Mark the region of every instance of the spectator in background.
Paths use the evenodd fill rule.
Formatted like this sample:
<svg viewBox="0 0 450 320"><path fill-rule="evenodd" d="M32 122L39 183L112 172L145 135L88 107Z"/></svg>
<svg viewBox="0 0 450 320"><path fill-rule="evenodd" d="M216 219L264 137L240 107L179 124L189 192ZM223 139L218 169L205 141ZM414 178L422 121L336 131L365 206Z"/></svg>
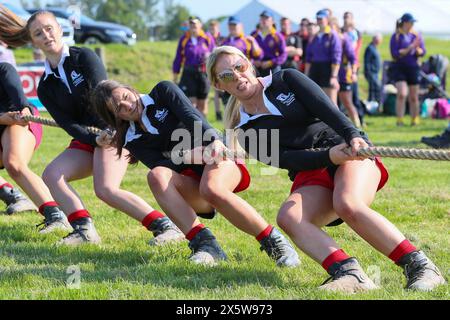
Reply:
<svg viewBox="0 0 450 320"><path fill-rule="evenodd" d="M359 115L361 124L365 125L364 121L365 109L360 101L359 94L358 76L360 64L359 61L360 52L362 47L362 36L359 30L356 29L354 21L354 17L352 12L346 11L343 16L344 24L342 30L343 33L347 33L351 41L355 54L356 76L355 80L352 84L352 99L353 103L357 110Z"/></svg>
<svg viewBox="0 0 450 320"><path fill-rule="evenodd" d="M235 16L231 16L228 20L228 24L229 34L224 40L222 44L223 45L235 47L244 53L248 59L254 63L254 61L261 61L263 57L263 51L254 37L250 36L245 36L243 31L243 27L241 22L239 18ZM220 96L224 105L226 105L230 96L227 92L223 91Z"/></svg>
<svg viewBox="0 0 450 320"><path fill-rule="evenodd" d="M282 69L292 68L295 69L299 69L299 65L301 57L302 57L303 53L302 41L298 34L292 32L291 23L290 19L286 17L282 17L280 21L281 30L281 34L284 36L286 44L287 58L286 62L282 65Z"/></svg>
<svg viewBox="0 0 450 320"><path fill-rule="evenodd" d="M179 86L192 102L195 107L206 117L208 111L207 98L209 91L209 83L207 79L205 64L207 58L214 48L215 42L211 35L204 32L202 28L202 23L198 17L189 17L189 31L184 34L180 39L177 49L176 56L173 63L174 82L178 84L178 76L182 67L183 70Z"/></svg>
<svg viewBox="0 0 450 320"><path fill-rule="evenodd" d="M208 29L210 34L214 39L216 46L221 46L224 39L224 38L220 33L219 23L217 20L213 20L209 22L209 27ZM217 121L222 121L222 113L220 103L220 91L214 88L214 103L216 118Z"/></svg>
<svg viewBox="0 0 450 320"><path fill-rule="evenodd" d="M316 23L312 22L311 21L308 25L308 45L310 44L315 36L319 31L320 29L317 25ZM307 46L304 51L306 55ZM304 57L305 59L305 54Z"/></svg>
<svg viewBox="0 0 450 320"><path fill-rule="evenodd" d="M364 54L364 76L368 82L369 88L369 92L368 101L374 101L380 104L381 102L381 83L379 77L379 73L381 69L381 59L380 54L377 48L382 42L382 35L378 33L372 39L371 43L367 47Z"/></svg>
<svg viewBox="0 0 450 320"><path fill-rule="evenodd" d="M211 21L210 21L208 30L210 34L214 39L217 46L220 46L224 38L222 35L221 37L219 23L217 20L213 20Z"/></svg>
<svg viewBox="0 0 450 320"><path fill-rule="evenodd" d="M12 50L8 49L8 45L4 42L0 40L0 62L5 62L10 64L16 67L16 62L14 54Z"/></svg>
<svg viewBox="0 0 450 320"><path fill-rule="evenodd" d="M303 18L300 23L299 28L298 34L301 40L302 44L303 54L305 54L309 41L309 30L308 26L310 23L309 19L305 18ZM299 69L302 72L304 72L305 66L305 60L303 55L301 58Z"/></svg>
<svg viewBox="0 0 450 320"><path fill-rule="evenodd" d="M260 14L259 30L253 31L251 35L255 38L259 45L263 49L264 56L262 61L254 61L254 64L260 76L266 76L270 74L270 72L274 73L281 70L281 65L287 60L286 44L283 35L274 28L273 14L269 11L265 10Z"/></svg>
<svg viewBox="0 0 450 320"><path fill-rule="evenodd" d="M417 20L410 13L406 13L398 20L398 27L396 31L392 36L390 42L390 50L394 61L391 65L390 69L390 73L397 89L396 106L397 122L397 126L403 126L404 122L403 118L405 113L406 105L406 97L408 96L409 107L411 118L411 125L417 125L419 122L419 92L420 74L419 57L424 56L426 52L424 42L420 34L413 30L413 25Z"/></svg>
<svg viewBox="0 0 450 320"><path fill-rule="evenodd" d="M340 89L338 95L339 100L346 110L349 117L357 129L360 128L361 124L358 112L352 100L352 86L355 81L357 81L357 67L355 53L352 43L352 41L348 33L344 33L340 31L336 18L336 23L330 22L331 26L338 32L342 43L342 60L338 75Z"/></svg>
<svg viewBox="0 0 450 320"><path fill-rule="evenodd" d="M328 14L325 10L321 10L316 13L317 23L320 28L320 30L314 37L308 46L306 56L305 74L308 76L320 86L330 98L337 107L337 94L339 89L338 74L342 56L342 44L337 32L332 29L329 24L329 18Z"/></svg>

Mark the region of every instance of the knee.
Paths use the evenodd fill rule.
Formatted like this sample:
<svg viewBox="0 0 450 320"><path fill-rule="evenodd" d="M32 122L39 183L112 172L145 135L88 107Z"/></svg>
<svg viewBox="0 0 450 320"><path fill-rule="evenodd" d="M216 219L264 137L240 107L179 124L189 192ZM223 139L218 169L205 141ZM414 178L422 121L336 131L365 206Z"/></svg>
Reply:
<svg viewBox="0 0 450 320"><path fill-rule="evenodd" d="M397 99L401 101L402 101L406 100L407 96L407 93L401 90L399 91L398 91L397 95Z"/></svg>
<svg viewBox="0 0 450 320"><path fill-rule="evenodd" d="M333 206L336 213L340 218L346 222L354 223L358 221L362 208L366 206L366 205L359 201L353 199L347 198L341 198L333 202Z"/></svg>
<svg viewBox="0 0 450 320"><path fill-rule="evenodd" d="M50 166L47 166L42 174L42 178L45 184L50 187L50 186L54 185L59 181L62 179L63 174L56 169Z"/></svg>
<svg viewBox="0 0 450 320"><path fill-rule="evenodd" d="M298 227L302 220L302 216L301 212L297 212L295 213L291 210L287 210L286 208L282 207L279 211L279 212L276 219L277 225L285 232L289 235L293 234L293 230Z"/></svg>
<svg viewBox="0 0 450 320"><path fill-rule="evenodd" d="M111 203L113 198L115 197L115 189L108 186L102 185L94 185L94 190L96 197L97 197L101 200L106 203Z"/></svg>
<svg viewBox="0 0 450 320"><path fill-rule="evenodd" d="M164 188L167 184L170 179L169 173L170 169L158 167L153 169L147 174L147 181L150 188L153 191L163 190Z"/></svg>
<svg viewBox="0 0 450 320"><path fill-rule="evenodd" d="M225 197L224 196L227 191L228 190L225 190L219 185L215 183L207 182L209 183L201 183L199 189L200 196L213 206L216 206L223 202Z"/></svg>
<svg viewBox="0 0 450 320"><path fill-rule="evenodd" d="M26 167L27 166L23 163L14 159L13 159L8 158L3 161L3 164L8 173L13 179L21 176L23 171Z"/></svg>

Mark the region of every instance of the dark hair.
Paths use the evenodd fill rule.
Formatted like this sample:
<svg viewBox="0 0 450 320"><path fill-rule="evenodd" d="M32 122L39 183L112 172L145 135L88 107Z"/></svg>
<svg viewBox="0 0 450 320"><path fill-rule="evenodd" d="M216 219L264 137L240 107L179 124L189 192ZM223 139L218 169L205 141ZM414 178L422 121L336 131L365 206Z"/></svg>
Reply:
<svg viewBox="0 0 450 320"><path fill-rule="evenodd" d="M53 17L56 21L54 14L48 11L42 10L35 12L26 22L4 6L0 4L0 39L6 43L11 47L19 47L31 42L30 29L30 25L35 21L38 16L43 15L49 15Z"/></svg>
<svg viewBox="0 0 450 320"><path fill-rule="evenodd" d="M112 128L116 131L116 132L113 138L113 144L117 149L117 155L121 156L125 142L125 138L129 125L128 121L120 119L110 109L116 110L117 105L113 98L112 93L115 89L122 88L128 89L137 97L139 97L139 93L133 88L127 85L122 84L114 80L103 80L97 84L97 86L90 92L90 103L93 111ZM128 157L131 164L137 162L135 158L130 155ZM140 99L137 99L138 103L140 103Z"/></svg>

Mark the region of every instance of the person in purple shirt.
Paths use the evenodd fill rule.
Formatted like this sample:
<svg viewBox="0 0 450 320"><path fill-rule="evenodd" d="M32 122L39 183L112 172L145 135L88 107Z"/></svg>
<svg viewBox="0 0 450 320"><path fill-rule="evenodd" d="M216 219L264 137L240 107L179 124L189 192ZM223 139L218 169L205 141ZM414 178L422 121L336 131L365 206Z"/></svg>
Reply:
<svg viewBox="0 0 450 320"><path fill-rule="evenodd" d="M229 35L225 38L221 45L224 45L236 47L244 53L250 61L258 61L263 59L264 55L263 51L254 37L250 36L245 36L243 32L243 28L240 19L234 16L230 16L228 20Z"/></svg>
<svg viewBox="0 0 450 320"><path fill-rule="evenodd" d="M256 40L264 53L263 61L255 61L253 62L260 76L266 76L270 74L270 72L274 73L281 70L281 65L286 62L287 58L286 44L283 35L275 30L274 24L273 15L270 11L264 10L260 15L259 30L254 30L251 34Z"/></svg>
<svg viewBox="0 0 450 320"><path fill-rule="evenodd" d="M193 104L203 115L207 115L208 109L207 98L210 86L206 74L205 63L206 59L215 47L215 42L211 35L204 32L202 28L202 23L198 17L189 17L189 31L182 36L179 41L173 65L174 82L178 84L178 77L182 67L183 69L181 79L178 85L189 98Z"/></svg>
<svg viewBox="0 0 450 320"><path fill-rule="evenodd" d="M339 83L337 78L342 57L342 44L338 33L330 27L328 14L326 10L319 10L316 15L317 23L321 30L316 34L307 48L306 55L305 74L308 76L320 86L337 106L337 95L339 88Z"/></svg>
<svg viewBox="0 0 450 320"><path fill-rule="evenodd" d="M405 113L406 101L407 95L409 104L411 119L411 125L417 125L419 122L419 91L420 73L419 58L425 55L426 51L423 39L420 34L413 30L413 25L417 20L409 13L405 13L398 21L398 27L396 31L392 36L390 42L390 49L393 60L389 72L392 79L395 83L397 90L396 104L397 126L404 126L403 118Z"/></svg>
<svg viewBox="0 0 450 320"><path fill-rule="evenodd" d="M355 126L355 127L360 128L361 124L357 109L353 102L352 95L353 84L357 81L357 70L358 66L354 48L350 37L348 33L340 33L340 37L342 42L342 60L341 65L339 69L338 77L340 89L338 94L339 100L345 108L349 117Z"/></svg>

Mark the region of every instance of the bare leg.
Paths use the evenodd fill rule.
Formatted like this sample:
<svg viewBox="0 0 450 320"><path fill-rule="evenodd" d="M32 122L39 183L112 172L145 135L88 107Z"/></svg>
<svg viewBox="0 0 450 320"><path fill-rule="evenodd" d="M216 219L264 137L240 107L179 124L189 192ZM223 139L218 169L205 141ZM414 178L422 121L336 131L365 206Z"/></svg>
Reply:
<svg viewBox="0 0 450 320"><path fill-rule="evenodd" d="M380 214L369 207L374 199L381 174L377 166L372 160L367 159L363 161L354 161L348 162L339 167L335 175L335 187L333 195L333 206L338 216L342 219L358 234L376 249L387 256L406 238L393 224Z"/></svg>
<svg viewBox="0 0 450 320"><path fill-rule="evenodd" d="M3 148L2 160L3 164L11 177L21 187L34 203L37 207L47 202L54 201L49 190L40 177L30 170L28 165L34 152L34 147L36 142L33 134L29 131L27 126L12 125L7 127L4 132L1 139Z"/></svg>
<svg viewBox="0 0 450 320"><path fill-rule="evenodd" d="M197 99L197 109L206 117L208 113L208 100L207 98L205 99Z"/></svg>
<svg viewBox="0 0 450 320"><path fill-rule="evenodd" d="M237 165L232 161L223 161L218 164L206 165L200 185L200 193L204 199L208 201L213 206L228 220L235 226L241 230L251 235L256 236L270 225L256 212L256 210L245 201L234 193L233 191L239 183L241 179L241 172Z"/></svg>
<svg viewBox="0 0 450 320"><path fill-rule="evenodd" d="M150 171L147 177L150 188L160 206L170 218L180 229L186 235L194 227L200 224L196 212L203 213L209 212L213 209L211 205L201 198L199 191L199 183L194 179L190 177L184 176L166 167L156 167Z"/></svg>
<svg viewBox="0 0 450 320"><path fill-rule="evenodd" d="M352 91L346 91L344 92L339 92L339 98L342 103L347 111L350 118L353 123L357 128L361 128L361 125L358 113L355 106L354 105L352 99Z"/></svg>
<svg viewBox="0 0 450 320"><path fill-rule="evenodd" d="M85 209L85 206L77 192L70 186L69 182L71 181L83 179L90 176L92 173L93 154L82 150L74 149L66 149L46 167L43 173L43 179L50 190L52 195L66 214L66 216L76 211Z"/></svg>
<svg viewBox="0 0 450 320"><path fill-rule="evenodd" d="M285 231L299 248L319 264L332 253L340 248L333 239L320 228L338 218L333 209L332 200L332 191L321 186L306 186L298 189L290 195L281 207L277 219L278 225Z"/></svg>
<svg viewBox="0 0 450 320"><path fill-rule="evenodd" d="M395 85L397 89L396 104L396 114L398 119L398 123L396 124L400 124L400 120L404 117L405 113L406 105L406 99L408 90L407 83L404 81L400 81L395 84Z"/></svg>
<svg viewBox="0 0 450 320"><path fill-rule="evenodd" d="M128 153L125 149L120 159L116 154L117 150L112 148L96 148L94 154L93 167L94 189L97 197L112 207L125 213L136 220L141 221L154 209L141 198L131 192L120 189L121 182L126 172L128 164L126 157Z"/></svg>
<svg viewBox="0 0 450 320"><path fill-rule="evenodd" d="M410 115L412 120L412 124L417 124L420 112L419 103L419 86L417 85L410 85L409 87L408 85L409 93L408 98L410 111Z"/></svg>

